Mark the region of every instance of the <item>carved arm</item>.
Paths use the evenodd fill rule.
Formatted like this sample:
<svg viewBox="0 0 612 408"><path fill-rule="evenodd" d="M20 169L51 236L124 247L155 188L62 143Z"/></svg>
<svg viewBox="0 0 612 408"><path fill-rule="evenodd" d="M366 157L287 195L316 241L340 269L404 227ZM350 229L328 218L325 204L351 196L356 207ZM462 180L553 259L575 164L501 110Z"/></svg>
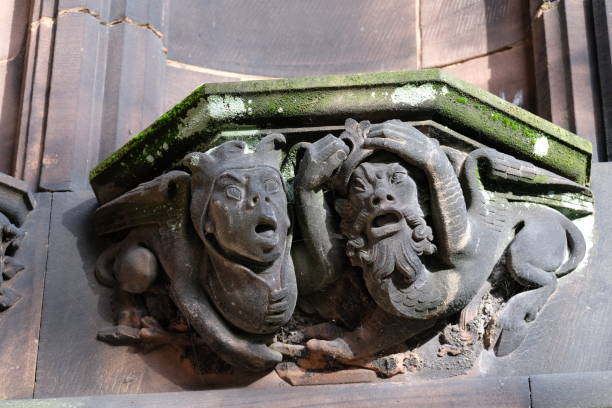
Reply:
<svg viewBox="0 0 612 408"><path fill-rule="evenodd" d="M341 140L331 135L329 135L313 143L303 143L304 153L298 164L298 171L295 179L296 207L297 220L302 234L302 241L294 242L293 248L294 260L300 293L307 294L323 288L337 279L342 272L345 266L344 244L341 235L337 233L333 218L333 212L324 199L323 187L329 180L332 174L347 156L348 149Z"/></svg>
<svg viewBox="0 0 612 408"><path fill-rule="evenodd" d="M426 136L413 127L397 120L391 120L378 125L373 125L369 133L369 137L364 143L364 147L369 148L383 149L397 155L406 162L423 170L428 178L430 189L434 227L438 238L439 254L442 260L452 266L452 256L463 251L469 236L469 223L464 195L461 186L450 162L440 147L437 141Z"/></svg>
<svg viewBox="0 0 612 408"><path fill-rule="evenodd" d="M258 371L271 367L282 361L282 355L271 349L265 344L238 334L230 329L226 323L219 315L210 302L206 293L202 290L197 281L181 274L181 276L176 276L172 283L170 293L172 298L180 310L210 348L225 360L233 365L241 366L249 370Z"/></svg>

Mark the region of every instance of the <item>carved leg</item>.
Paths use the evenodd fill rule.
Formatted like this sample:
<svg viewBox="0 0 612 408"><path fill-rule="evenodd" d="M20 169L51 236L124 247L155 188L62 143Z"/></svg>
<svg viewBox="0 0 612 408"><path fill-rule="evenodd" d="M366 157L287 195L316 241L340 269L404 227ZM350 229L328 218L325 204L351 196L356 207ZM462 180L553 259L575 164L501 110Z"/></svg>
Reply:
<svg viewBox="0 0 612 408"><path fill-rule="evenodd" d="M117 325L100 331L97 336L101 340L116 345L126 345L135 344L141 342L140 330L142 326L142 321L145 311L134 295L146 292L159 274L159 269L156 257L150 250L137 244L132 244L124 247L119 250L113 264L112 274L116 282L115 304L116 320Z"/></svg>
<svg viewBox="0 0 612 408"><path fill-rule="evenodd" d="M331 341L312 339L307 342L307 347L310 351L327 355L339 360L352 360L372 355L403 342L412 337L433 326L435 322L427 320L408 320L388 314L377 307L373 312L366 316L357 329Z"/></svg>
<svg viewBox="0 0 612 408"><path fill-rule="evenodd" d="M565 240L565 234L562 230L558 236L550 234L544 244L537 246L535 240L539 234L528 234L526 226L517 237L509 249L508 268L512 276L520 283L526 286L535 287L533 290L521 293L510 299L503 312L499 325L501 333L497 343L496 352L497 356L503 356L512 352L522 343L528 328L528 323L534 320L541 309L556 289L557 285L557 278L554 272L563 261ZM541 235L543 230L538 231Z"/></svg>

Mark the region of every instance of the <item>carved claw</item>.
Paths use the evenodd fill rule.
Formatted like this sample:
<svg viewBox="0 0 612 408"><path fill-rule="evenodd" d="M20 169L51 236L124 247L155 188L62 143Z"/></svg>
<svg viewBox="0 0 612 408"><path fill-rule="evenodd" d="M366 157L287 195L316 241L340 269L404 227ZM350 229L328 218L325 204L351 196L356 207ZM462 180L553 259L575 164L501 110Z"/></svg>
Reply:
<svg viewBox="0 0 612 408"><path fill-rule="evenodd" d="M326 355L337 360L354 360L356 357L348 343L341 338L336 339L331 341L312 339L307 342L306 346L309 351Z"/></svg>
<svg viewBox="0 0 612 408"><path fill-rule="evenodd" d="M514 299L509 303L500 320L498 325L500 333L495 348L495 352L498 357L502 357L511 353L521 345L527 334L530 322L534 320L539 310L536 305L521 301L527 298Z"/></svg>
<svg viewBox="0 0 612 408"><path fill-rule="evenodd" d="M299 165L300 169L300 185L312 190L317 189L322 185L327 182L334 172L342 163L346 158L349 151L348 147L339 139L332 135L328 135L311 144L307 144L307 150Z"/></svg>
<svg viewBox="0 0 612 408"><path fill-rule="evenodd" d="M140 329L124 325L117 325L98 331L97 338L99 340L115 346L135 345L140 342L140 337L139 335Z"/></svg>
<svg viewBox="0 0 612 408"><path fill-rule="evenodd" d="M414 127L397 120L390 120L381 124L373 125L369 133L369 137L364 142L364 147L368 148L381 149L386 150L401 157L408 162L420 168L427 168L435 163L441 152L439 142L435 139L429 138Z"/></svg>

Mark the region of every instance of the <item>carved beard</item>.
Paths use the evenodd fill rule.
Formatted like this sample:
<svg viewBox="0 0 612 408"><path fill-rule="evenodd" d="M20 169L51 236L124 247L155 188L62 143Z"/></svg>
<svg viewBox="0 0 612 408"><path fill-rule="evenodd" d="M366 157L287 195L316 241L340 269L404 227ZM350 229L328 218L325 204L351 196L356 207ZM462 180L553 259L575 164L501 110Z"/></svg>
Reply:
<svg viewBox="0 0 612 408"><path fill-rule="evenodd" d="M379 283L393 275L395 284L404 287L408 286L417 280L418 276L423 272L424 267L420 258L421 254L433 254L437 248L432 243L433 238L431 229L420 214L407 209L403 211L405 226L401 230L394 234L376 241L367 243L363 234L364 223L359 221L364 220L367 215L364 211L356 217L354 226L360 229L360 234L350 238L347 247L347 253L353 264L361 266L366 280L373 279Z"/></svg>
<svg viewBox="0 0 612 408"><path fill-rule="evenodd" d="M415 281L417 277L423 270L423 265L415 249L415 242L412 237L412 230L406 227L391 236L384 238L373 244L370 249L361 252L362 264L364 271L364 275L370 275L366 278L373 278L380 282L396 273L402 283L407 286Z"/></svg>

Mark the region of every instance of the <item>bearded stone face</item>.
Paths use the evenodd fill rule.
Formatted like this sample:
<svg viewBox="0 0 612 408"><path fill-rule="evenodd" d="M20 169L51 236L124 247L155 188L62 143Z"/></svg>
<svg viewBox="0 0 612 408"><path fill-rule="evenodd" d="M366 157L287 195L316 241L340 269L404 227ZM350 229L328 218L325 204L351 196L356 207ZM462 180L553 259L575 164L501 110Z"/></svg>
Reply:
<svg viewBox="0 0 612 408"><path fill-rule="evenodd" d="M341 230L348 239L347 253L352 264L362 268L367 287L376 302L378 298L387 297L390 285L396 290L414 283L422 272L424 267L420 259L421 255L434 253L435 247L432 243L432 230L427 225L418 201L416 184L404 166L398 163L366 163L358 166L351 177L347 199L336 200L336 208L341 216Z"/></svg>
<svg viewBox="0 0 612 408"><path fill-rule="evenodd" d="M207 234L212 234L223 252L233 258L266 264L274 261L282 254L286 247L287 235L290 225L287 209L287 200L280 174L272 168L262 166L249 169L238 169L225 171L216 179L209 206L205 230Z"/></svg>

